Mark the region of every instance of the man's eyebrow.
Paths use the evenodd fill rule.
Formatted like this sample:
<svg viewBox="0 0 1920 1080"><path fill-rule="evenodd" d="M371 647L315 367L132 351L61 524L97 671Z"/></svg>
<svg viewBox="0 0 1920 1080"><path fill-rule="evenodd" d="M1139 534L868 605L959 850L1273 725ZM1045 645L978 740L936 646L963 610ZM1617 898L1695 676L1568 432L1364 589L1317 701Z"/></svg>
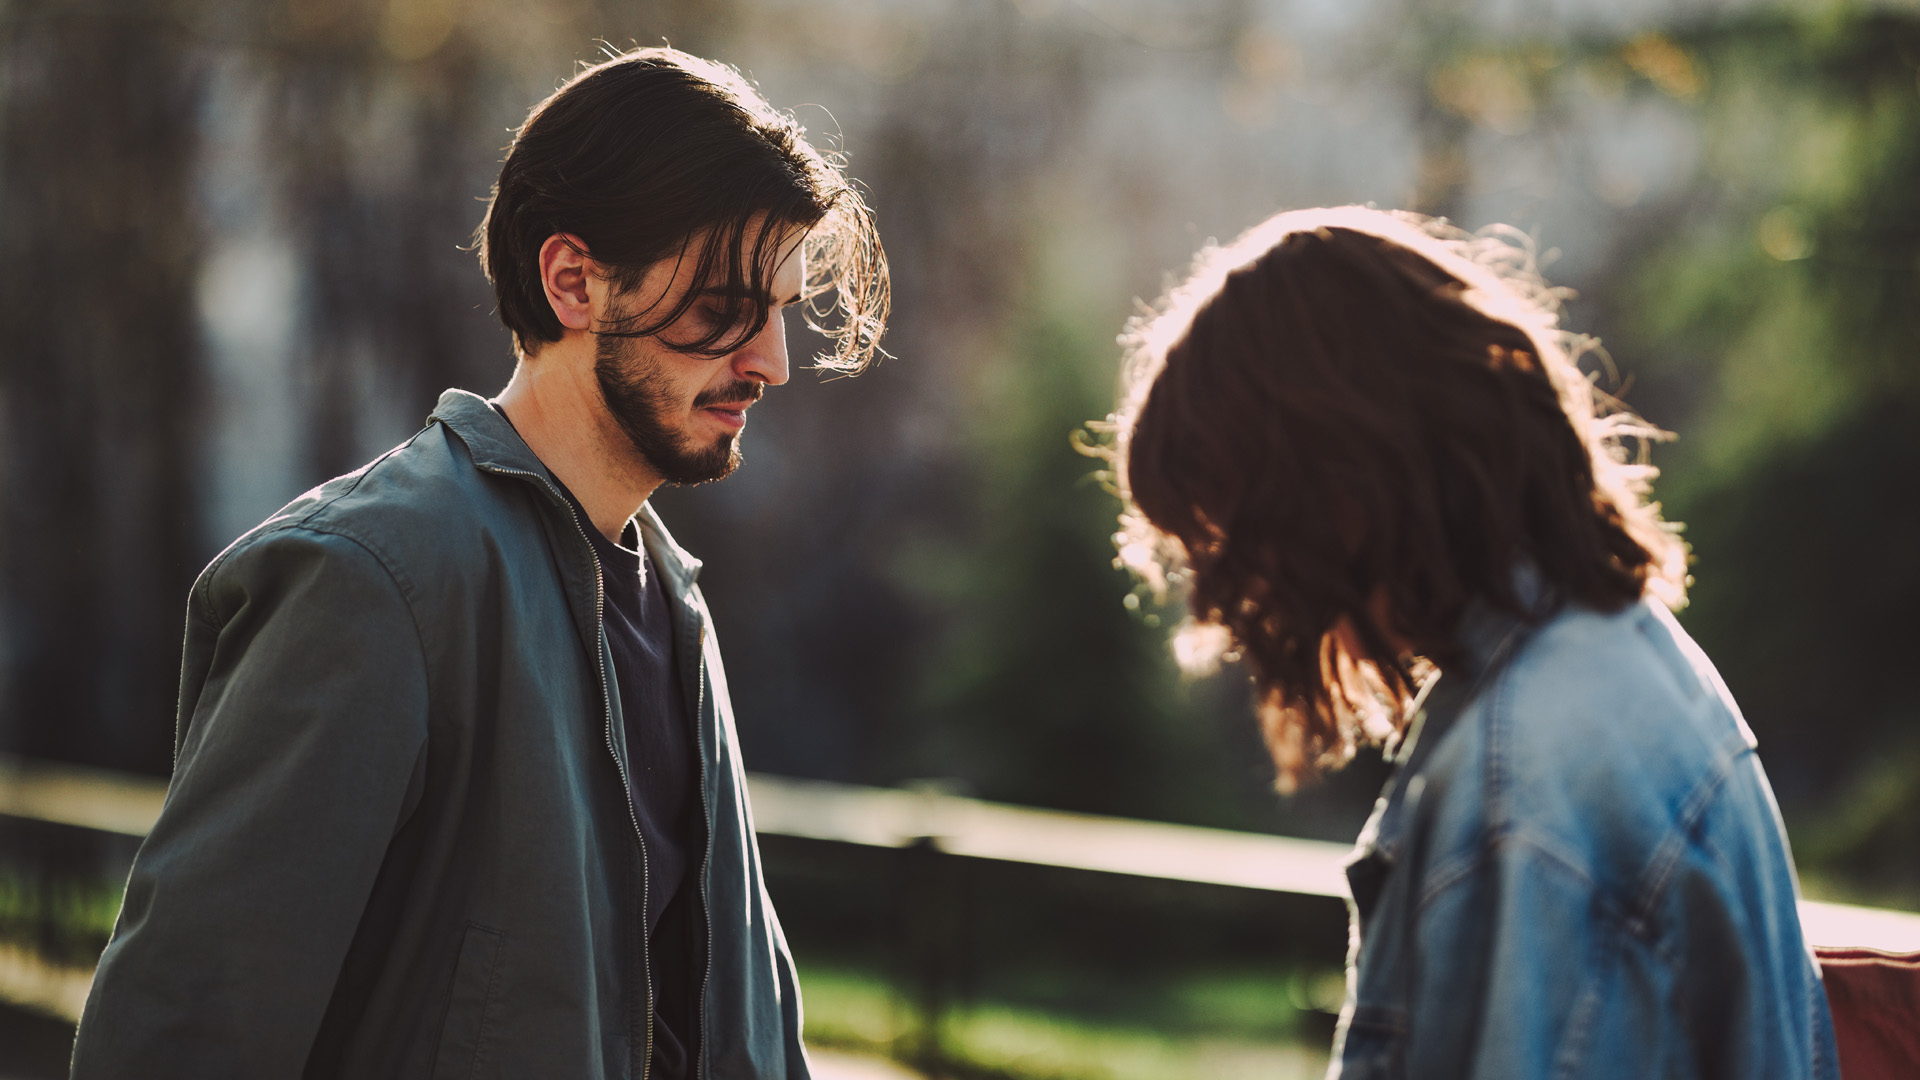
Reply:
<svg viewBox="0 0 1920 1080"><path fill-rule="evenodd" d="M748 288L723 285L718 285L701 289L699 295L731 299L735 298L758 302L770 307L775 306L776 302L771 294L763 291L757 292ZM801 294L796 293L791 297L778 303L782 306L797 306L802 300Z"/></svg>

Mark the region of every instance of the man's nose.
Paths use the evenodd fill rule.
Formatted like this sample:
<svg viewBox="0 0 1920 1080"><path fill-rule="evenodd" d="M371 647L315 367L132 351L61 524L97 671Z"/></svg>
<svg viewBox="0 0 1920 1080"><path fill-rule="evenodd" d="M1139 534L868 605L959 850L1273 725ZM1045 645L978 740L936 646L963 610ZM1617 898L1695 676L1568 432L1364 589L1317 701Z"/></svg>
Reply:
<svg viewBox="0 0 1920 1080"><path fill-rule="evenodd" d="M759 381L772 386L783 385L789 379L789 361L783 311L776 310L769 313L767 322L761 333L734 355L734 370L740 378Z"/></svg>

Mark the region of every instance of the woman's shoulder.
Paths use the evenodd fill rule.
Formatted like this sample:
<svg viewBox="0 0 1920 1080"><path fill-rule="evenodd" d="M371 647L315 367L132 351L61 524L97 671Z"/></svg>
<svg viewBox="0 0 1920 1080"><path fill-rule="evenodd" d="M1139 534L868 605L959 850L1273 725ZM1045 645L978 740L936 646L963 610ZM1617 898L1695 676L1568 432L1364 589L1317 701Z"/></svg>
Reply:
<svg viewBox="0 0 1920 1080"><path fill-rule="evenodd" d="M1532 630L1504 666L1469 703L1449 739L1457 753L1436 755L1436 765L1455 771L1474 770L1476 783L1446 785L1484 801L1476 818L1482 829L1520 834L1600 879L1635 874L1701 810L1753 746L1752 736L1712 665L1667 611L1654 602L1642 601L1614 613L1566 607Z"/></svg>
<svg viewBox="0 0 1920 1080"><path fill-rule="evenodd" d="M1611 613L1575 606L1564 607L1532 631L1483 697L1512 748L1528 752L1528 764L1554 772L1620 764L1658 774L1668 765L1683 776L1723 765L1727 759L1751 749L1754 742L1737 706L1710 660L1664 606L1645 598Z"/></svg>

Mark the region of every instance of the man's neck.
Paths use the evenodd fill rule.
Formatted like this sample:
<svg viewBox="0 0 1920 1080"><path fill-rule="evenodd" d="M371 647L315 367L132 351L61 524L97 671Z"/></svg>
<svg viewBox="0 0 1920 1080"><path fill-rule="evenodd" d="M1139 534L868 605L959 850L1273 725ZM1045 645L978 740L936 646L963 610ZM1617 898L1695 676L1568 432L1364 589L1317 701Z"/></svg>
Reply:
<svg viewBox="0 0 1920 1080"><path fill-rule="evenodd" d="M546 467L571 491L588 513L596 530L617 543L627 522L662 483L633 448L631 443L608 412L593 372L591 337L575 332L543 348L536 356L520 360L509 383L496 399L526 443Z"/></svg>

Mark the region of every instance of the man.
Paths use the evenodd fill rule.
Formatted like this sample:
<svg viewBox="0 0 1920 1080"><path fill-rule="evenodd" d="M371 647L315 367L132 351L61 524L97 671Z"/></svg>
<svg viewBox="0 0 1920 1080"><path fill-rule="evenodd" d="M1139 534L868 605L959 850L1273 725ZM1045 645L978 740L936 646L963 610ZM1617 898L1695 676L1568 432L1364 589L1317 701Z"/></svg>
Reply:
<svg viewBox="0 0 1920 1080"><path fill-rule="evenodd" d="M1348 758L1358 742L1385 742L1397 768L1348 866L1354 919L1349 984L1330 1076L1403 1077L1835 1078L1834 1042L1820 976L1800 932L1794 864L1752 736L1710 663L1668 612L1684 598L1686 551L1646 497L1652 470L1634 464L1618 440L1658 435L1625 412L1596 416L1592 391L1556 321L1555 294L1531 272L1525 249L1409 216L1353 207L1282 214L1202 259L1157 315L1136 327L1113 455L1129 500L1122 554L1155 585L1177 576L1191 587L1188 651L1225 644L1247 662L1283 784Z"/></svg>
<svg viewBox="0 0 1920 1080"><path fill-rule="evenodd" d="M420 434L366 467L310 491L225 550L190 595L175 773L161 817L135 862L118 926L100 965L74 1050L75 1077L806 1077L796 985L780 929L763 888L724 674L692 557L676 546L645 502L661 484L717 480L736 467L748 408L789 376L783 313L832 287L844 316L828 366L856 372L872 359L885 314L885 266L865 208L837 169L732 70L669 49L635 51L583 72L533 111L508 154L481 232L481 254L520 360L497 402L449 390Z"/></svg>

